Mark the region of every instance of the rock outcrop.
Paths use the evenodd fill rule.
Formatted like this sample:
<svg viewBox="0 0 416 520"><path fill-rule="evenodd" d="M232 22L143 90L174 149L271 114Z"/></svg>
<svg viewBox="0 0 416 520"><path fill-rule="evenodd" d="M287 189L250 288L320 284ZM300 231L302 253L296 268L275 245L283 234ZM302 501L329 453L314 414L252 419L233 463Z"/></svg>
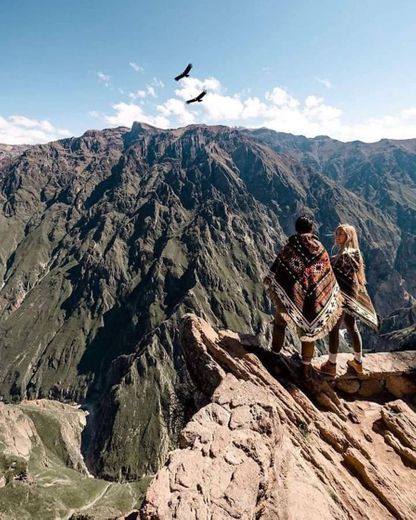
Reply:
<svg viewBox="0 0 416 520"><path fill-rule="evenodd" d="M165 465L158 473L148 489L140 514L142 520L268 519L315 520L388 518L406 520L415 519L416 502L413 491L416 485L416 415L414 411L414 392L400 400L395 399L396 390L392 380L408 376L411 385L414 375L416 352L407 352L399 357L389 354L365 356L365 363L374 373L374 378L369 374L359 381L358 393L366 381L380 381L380 365L388 371L387 382L375 398L347 399L333 389L333 383L316 376L312 382L301 382L297 357L285 358L257 348L248 338L226 330L215 331L208 323L194 315L187 315L182 322L181 339L189 370L200 393L196 398L201 407L182 431L179 448L171 452ZM345 379L340 374L335 383Z"/></svg>
<svg viewBox="0 0 416 520"><path fill-rule="evenodd" d="M39 462L46 461L51 454L65 461L66 466L77 470L80 474L88 475L89 473L81 453L81 434L86 424L86 413L75 407L54 401L40 400L24 401L18 405L6 405L0 401L0 445L1 453L4 459L19 460L29 463L30 459L34 452L38 451Z"/></svg>
<svg viewBox="0 0 416 520"><path fill-rule="evenodd" d="M403 351L405 352L377 353L367 355L365 359L365 370L363 374L358 375L348 370L347 359L352 357L348 354L338 354L337 375L334 381L334 387L348 394L364 397L372 397L389 394L397 398L416 395L416 351ZM315 366L325 361L327 357L323 356L314 361Z"/></svg>
<svg viewBox="0 0 416 520"><path fill-rule="evenodd" d="M33 400L13 405L0 403L0 520L38 520L55 519L102 520L115 519L123 512L138 506L141 501L147 482L125 483L108 482L98 479L92 478L84 461L82 450L82 438L86 422L86 412L75 406L49 400Z"/></svg>

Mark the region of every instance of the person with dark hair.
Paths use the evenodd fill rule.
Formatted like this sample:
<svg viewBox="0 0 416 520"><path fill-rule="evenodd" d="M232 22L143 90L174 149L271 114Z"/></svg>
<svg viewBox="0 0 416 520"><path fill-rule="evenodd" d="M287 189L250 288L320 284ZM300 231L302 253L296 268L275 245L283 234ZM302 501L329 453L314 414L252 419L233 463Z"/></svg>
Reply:
<svg viewBox="0 0 416 520"><path fill-rule="evenodd" d="M308 217L306 215L302 215L296 220L295 227L296 232L301 234L304 233L311 233L313 232L314 224L312 220Z"/></svg>
<svg viewBox="0 0 416 520"><path fill-rule="evenodd" d="M283 347L287 325L293 328L299 336L302 346L302 360L305 377L310 377L312 373L311 361L314 354L315 341L327 335L337 322L342 312L342 305L343 299L336 279L332 269L329 254L314 233L314 223L309 217L302 215L297 220L295 226L296 234L289 237L288 241L277 256L264 280L269 295L276 308L273 330L272 350L279 353Z"/></svg>

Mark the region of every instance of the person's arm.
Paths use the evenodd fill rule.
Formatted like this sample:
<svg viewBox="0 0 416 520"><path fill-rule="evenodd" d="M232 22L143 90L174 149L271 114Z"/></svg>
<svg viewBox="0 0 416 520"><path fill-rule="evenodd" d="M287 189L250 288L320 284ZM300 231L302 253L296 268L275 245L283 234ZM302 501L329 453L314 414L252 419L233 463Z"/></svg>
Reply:
<svg viewBox="0 0 416 520"><path fill-rule="evenodd" d="M349 255L349 260L351 267L356 275L359 288L361 289L365 288L365 268L364 261L361 254L359 250L355 250L351 252L350 251Z"/></svg>
<svg viewBox="0 0 416 520"><path fill-rule="evenodd" d="M280 260L279 259L280 254L283 249L283 247L276 256L274 261L271 266L266 276L264 277L263 282L264 283L268 285L270 284L270 277L269 279L270 273L275 272L276 269Z"/></svg>
<svg viewBox="0 0 416 520"><path fill-rule="evenodd" d="M350 252L349 252L347 256L348 256L349 263L352 268L354 272L358 272L360 269L362 265L362 259L360 254L359 251L355 250Z"/></svg>
<svg viewBox="0 0 416 520"><path fill-rule="evenodd" d="M267 285L270 285L271 283L270 277L270 273L273 272L277 265L278 260L278 256L276 256L276 258L274 261L265 277L263 279L263 283Z"/></svg>
<svg viewBox="0 0 416 520"><path fill-rule="evenodd" d="M270 268L271 271L274 271L277 266L277 265L279 261L279 255L277 255L271 267Z"/></svg>

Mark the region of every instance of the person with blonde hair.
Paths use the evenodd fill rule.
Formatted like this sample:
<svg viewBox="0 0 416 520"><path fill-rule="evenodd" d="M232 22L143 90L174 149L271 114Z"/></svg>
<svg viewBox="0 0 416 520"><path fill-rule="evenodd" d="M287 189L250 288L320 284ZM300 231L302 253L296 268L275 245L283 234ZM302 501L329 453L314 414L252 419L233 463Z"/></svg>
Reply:
<svg viewBox="0 0 416 520"><path fill-rule="evenodd" d="M340 224L335 231L335 244L339 249L337 254L331 257L331 262L334 273L341 290L344 301L343 306L343 313L333 329L329 332L329 359L318 368L321 372L332 376L336 376L336 367L339 344L339 331L343 322L351 337L354 354L354 358L346 363L357 373L363 373L362 350L362 340L357 325L357 318L377 331L379 327L379 320L366 288L365 265L360 251L357 233L354 226L347 224Z"/></svg>

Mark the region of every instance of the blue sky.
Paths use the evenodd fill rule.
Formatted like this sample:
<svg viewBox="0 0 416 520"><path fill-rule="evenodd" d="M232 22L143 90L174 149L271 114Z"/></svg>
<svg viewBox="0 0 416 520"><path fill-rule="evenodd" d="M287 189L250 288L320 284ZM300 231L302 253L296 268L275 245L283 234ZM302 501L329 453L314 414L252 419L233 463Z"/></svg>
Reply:
<svg viewBox="0 0 416 520"><path fill-rule="evenodd" d="M382 137L401 138L416 137L416 3L410 0L399 0L393 4L384 0L274 0L212 0L208 2L173 0L99 0L0 0L0 142L40 142L71 135L79 135L88 129L131 124L135 118L161 127L175 127L198 122L251 127L262 126L309 136L324 134L346 141L356 139L375 141ZM194 64L192 79L176 83L173 79L190 60ZM209 90L204 102L197 106L186 106L184 102L203 88Z"/></svg>

